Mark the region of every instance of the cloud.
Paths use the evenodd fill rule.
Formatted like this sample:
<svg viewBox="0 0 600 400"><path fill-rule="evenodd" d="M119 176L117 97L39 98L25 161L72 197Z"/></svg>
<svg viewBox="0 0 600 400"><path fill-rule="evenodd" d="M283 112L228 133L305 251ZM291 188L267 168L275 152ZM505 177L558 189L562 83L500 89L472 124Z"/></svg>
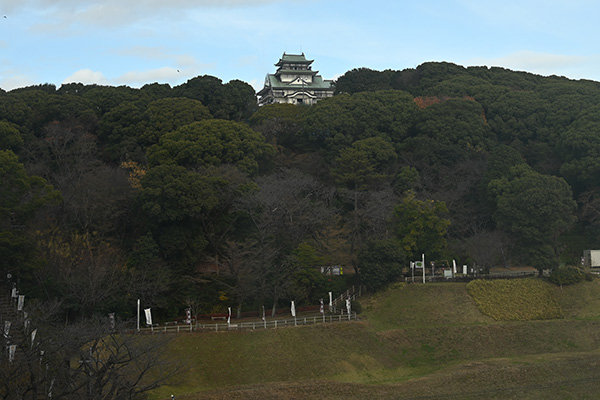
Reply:
<svg viewBox="0 0 600 400"><path fill-rule="evenodd" d="M143 71L131 71L124 74L113 80L116 82L114 83L132 86L141 86L147 83L159 82L161 83L177 81L181 77L181 73L176 68L168 67L159 68Z"/></svg>
<svg viewBox="0 0 600 400"><path fill-rule="evenodd" d="M63 80L62 84L71 83L96 84L107 85L111 83L101 72L93 71L90 69L82 69L77 71L73 74Z"/></svg>
<svg viewBox="0 0 600 400"><path fill-rule="evenodd" d="M71 26L78 23L84 26L114 26L129 25L148 18L164 17L170 15L176 15L181 19L188 11L210 8L240 8L255 7L269 4L299 2L299 0L172 0L168 1L162 0L89 0L84 2L77 0L0 0L0 8L6 14L16 14L23 10L34 11L39 14L44 14L47 22L33 27L37 31L46 31L56 29L66 30Z"/></svg>
<svg viewBox="0 0 600 400"><path fill-rule="evenodd" d="M62 84L71 83L82 83L87 85L91 84L108 85L124 85L132 87L140 87L146 84L156 82L163 83L176 84L195 75L196 71L192 69L179 69L172 67L161 67L159 68L136 71L128 71L116 77L107 77L101 72L88 69L82 69L77 71L63 80Z"/></svg>
<svg viewBox="0 0 600 400"><path fill-rule="evenodd" d="M594 57L544 53L529 51L519 51L505 56L494 58L482 58L469 60L468 64L475 65L499 66L515 70L521 70L546 75L557 74L557 71L562 70L576 69L584 67L591 62L595 62Z"/></svg>
<svg viewBox="0 0 600 400"><path fill-rule="evenodd" d="M9 78L0 79L0 88L5 89L3 90L9 91L18 88L39 84L39 82L35 82L32 78L26 75L22 74L15 74L8 77Z"/></svg>

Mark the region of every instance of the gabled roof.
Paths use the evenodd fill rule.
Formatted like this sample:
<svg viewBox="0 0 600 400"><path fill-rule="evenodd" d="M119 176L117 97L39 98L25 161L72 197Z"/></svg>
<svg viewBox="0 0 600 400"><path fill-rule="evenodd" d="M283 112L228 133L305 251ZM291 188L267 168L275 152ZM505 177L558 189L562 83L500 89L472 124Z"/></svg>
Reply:
<svg viewBox="0 0 600 400"><path fill-rule="evenodd" d="M291 54L287 54L284 52L281 58L277 64L275 64L275 66L281 66L285 63L295 63L310 64L315 60L307 60L305 57L304 53L303 53L299 55Z"/></svg>
<svg viewBox="0 0 600 400"><path fill-rule="evenodd" d="M332 80L325 80L319 75L313 76L313 82L302 85L306 89L333 89ZM268 74L267 77L270 87L274 89L284 89L297 88L299 85L291 85L288 83L281 82L275 74Z"/></svg>

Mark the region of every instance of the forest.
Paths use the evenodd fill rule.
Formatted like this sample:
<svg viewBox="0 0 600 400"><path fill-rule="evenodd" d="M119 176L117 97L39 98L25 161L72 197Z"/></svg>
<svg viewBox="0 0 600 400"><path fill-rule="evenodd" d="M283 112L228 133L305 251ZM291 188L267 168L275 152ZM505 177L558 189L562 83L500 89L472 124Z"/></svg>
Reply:
<svg viewBox="0 0 600 400"><path fill-rule="evenodd" d="M373 292L400 278L410 261L419 260L422 254L442 265L450 259L485 271L494 266L532 266L540 270L580 264L582 250L600 247L600 83L486 67L469 67L435 62L412 69L376 71L360 67L336 79L336 95L311 106L275 104L257 108L255 89L238 79L225 83L213 76L198 76L179 86L153 83L138 88L74 84L33 86L0 93L0 252L2 277L10 273L31 301L54 302L63 321L77 321L95 314L116 313L122 320L135 316L137 298L161 319L176 318L190 307L195 315L224 312L229 306L238 312L276 308L294 299L298 304L315 304L330 291L340 293L348 284L361 283ZM348 272L341 276L325 276L319 268L340 265Z"/></svg>

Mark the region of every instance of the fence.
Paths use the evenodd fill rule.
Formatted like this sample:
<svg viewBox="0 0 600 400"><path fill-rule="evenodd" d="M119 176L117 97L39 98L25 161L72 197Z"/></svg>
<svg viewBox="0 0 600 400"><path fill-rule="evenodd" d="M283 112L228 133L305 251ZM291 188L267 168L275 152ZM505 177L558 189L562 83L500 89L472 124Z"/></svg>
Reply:
<svg viewBox="0 0 600 400"><path fill-rule="evenodd" d="M484 280L499 279L513 279L524 278L532 276L538 276L538 271L523 271L519 272L514 272L468 275L461 275L453 277L434 276L428 275L425 276L425 283L446 282L469 282L473 280L484 279ZM405 277L405 282L412 283L423 283L422 276L412 278L414 277Z"/></svg>
<svg viewBox="0 0 600 400"><path fill-rule="evenodd" d="M344 310L346 306L345 303L346 299L354 300L362 295L362 287L360 284L357 289L357 287L354 285L332 301L332 310L331 310L334 314L337 313L338 307ZM338 305L341 303L341 306Z"/></svg>
<svg viewBox="0 0 600 400"><path fill-rule="evenodd" d="M203 324L198 322L194 322L190 324L177 324L179 325L166 324L162 326L156 325L151 328L141 328L140 333L150 334L159 333L176 333L203 332L235 331L244 330L274 329L287 327L325 323L343 322L355 320L359 320L357 314L353 312L350 314L326 315L316 316L300 317L292 319L285 319L258 321L216 324Z"/></svg>

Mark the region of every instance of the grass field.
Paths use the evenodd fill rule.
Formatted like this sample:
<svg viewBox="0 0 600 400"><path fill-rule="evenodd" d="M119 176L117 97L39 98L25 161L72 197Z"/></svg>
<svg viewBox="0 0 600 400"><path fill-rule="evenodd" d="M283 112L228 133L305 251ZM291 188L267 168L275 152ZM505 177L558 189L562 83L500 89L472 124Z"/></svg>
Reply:
<svg viewBox="0 0 600 400"><path fill-rule="evenodd" d="M361 300L364 321L347 322L263 331L184 334L176 337L171 344L170 354L185 364L184 373L170 386L162 387L151 394L151 400L167 399L174 393L177 399L361 399L367 397L386 399L547 399L595 399L600 389L600 282L596 280L559 288L537 279L525 279L509 286L501 282L475 290L462 283L396 285L385 292ZM518 299L516 308L511 302L510 290ZM529 314L519 309L530 307ZM493 307L502 310L494 315ZM495 301L502 295L506 301Z"/></svg>

